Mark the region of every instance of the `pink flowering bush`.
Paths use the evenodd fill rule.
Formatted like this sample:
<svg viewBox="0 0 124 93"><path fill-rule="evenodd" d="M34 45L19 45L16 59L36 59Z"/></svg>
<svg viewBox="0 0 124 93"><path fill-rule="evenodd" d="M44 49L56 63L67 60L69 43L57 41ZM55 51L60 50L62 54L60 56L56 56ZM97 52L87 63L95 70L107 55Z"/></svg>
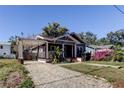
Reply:
<svg viewBox="0 0 124 93"><path fill-rule="evenodd" d="M105 60L110 60L112 59L108 57L111 57L113 51L109 49L99 49L101 50L97 50L94 54L93 53L92 60L98 60L96 61Z"/></svg>

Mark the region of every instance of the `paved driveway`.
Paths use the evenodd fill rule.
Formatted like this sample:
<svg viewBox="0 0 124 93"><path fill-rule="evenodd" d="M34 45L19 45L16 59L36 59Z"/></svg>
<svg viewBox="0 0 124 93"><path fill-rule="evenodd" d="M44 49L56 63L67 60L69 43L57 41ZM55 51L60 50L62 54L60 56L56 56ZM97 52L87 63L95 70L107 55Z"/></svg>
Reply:
<svg viewBox="0 0 124 93"><path fill-rule="evenodd" d="M87 75L77 72L66 69L61 67L57 65L54 65L46 63L42 64L44 63L38 63L37 61L31 62L32 61L28 62L25 62L25 65L26 69L31 73L29 74L32 78L32 80L33 80L36 87L45 88L83 88L81 87L86 88L93 88L106 87L104 88L108 87L112 87L111 86L110 84L105 81L107 80L101 79L97 79L89 75Z"/></svg>

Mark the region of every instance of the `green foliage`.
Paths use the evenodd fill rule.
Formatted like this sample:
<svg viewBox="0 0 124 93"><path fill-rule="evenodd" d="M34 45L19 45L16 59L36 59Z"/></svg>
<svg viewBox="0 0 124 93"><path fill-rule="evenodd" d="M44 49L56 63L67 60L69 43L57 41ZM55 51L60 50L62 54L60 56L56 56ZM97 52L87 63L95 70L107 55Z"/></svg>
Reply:
<svg viewBox="0 0 124 93"><path fill-rule="evenodd" d="M124 45L123 43L124 43L124 42L122 42L120 42L124 40L124 29L119 29L121 30L116 30L118 31L112 32L112 31L107 34L107 38L110 42L110 43L115 45L120 44L121 46Z"/></svg>
<svg viewBox="0 0 124 93"><path fill-rule="evenodd" d="M15 61L17 60L11 60L11 63L10 61L9 63L10 60L2 59L4 60L0 60L0 80L6 80L6 79L10 72L19 71L21 70L17 67L20 67L20 64L17 64Z"/></svg>
<svg viewBox="0 0 124 93"><path fill-rule="evenodd" d="M79 34L80 38L85 42L89 44L96 44L96 42L97 38L95 34L91 32L84 32L86 33L82 32L80 33Z"/></svg>
<svg viewBox="0 0 124 93"><path fill-rule="evenodd" d="M66 34L68 31L68 29L64 27L61 27L59 23L51 23L53 24L49 23L48 26L44 27L43 30L42 34L43 36L56 37Z"/></svg>
<svg viewBox="0 0 124 93"><path fill-rule="evenodd" d="M53 61L52 62L53 64L58 63L61 61L61 54L62 50L58 47L56 47L55 50L55 52L53 56Z"/></svg>
<svg viewBox="0 0 124 93"><path fill-rule="evenodd" d="M97 45L106 45L110 44L109 40L105 37L101 38L97 40Z"/></svg>
<svg viewBox="0 0 124 93"><path fill-rule="evenodd" d="M102 59L101 61L108 61L106 62L112 61L113 56L111 55L107 56L107 57Z"/></svg>
<svg viewBox="0 0 124 93"><path fill-rule="evenodd" d="M28 73L29 73L22 64L19 64L17 60L13 59L4 59L0 60L0 81L4 81L6 84L6 80L11 78L8 76L15 72L19 73L19 77L21 77L19 79L21 80L16 80L21 82L16 86L23 87L34 87L33 82L32 82L30 77L29 79ZM13 81L13 84L15 82L16 84L16 81ZM5 86L6 88L6 85Z"/></svg>
<svg viewBox="0 0 124 93"><path fill-rule="evenodd" d="M11 43L11 52L15 54L16 54L17 51L16 46L17 48L16 43L16 38L17 40L18 36L12 36L9 38L9 42Z"/></svg>
<svg viewBox="0 0 124 93"><path fill-rule="evenodd" d="M102 67L96 66L86 65L82 63L78 63L80 64L75 64L63 65L61 66L67 68L71 70L77 71L83 73L88 74L99 77L104 78L108 81L112 83L112 84L118 81L119 80L124 81L124 71L120 69L117 69L109 67ZM100 63L99 61L98 63Z"/></svg>
<svg viewBox="0 0 124 93"><path fill-rule="evenodd" d="M22 82L19 87L20 88L34 88L34 84L32 80L29 78L28 78Z"/></svg>
<svg viewBox="0 0 124 93"><path fill-rule="evenodd" d="M89 44L104 45L111 44L116 45L120 44L118 45L124 46L124 29L119 29L121 30L113 31L112 33L112 31L106 34L108 35L105 37L103 37L99 39L97 39L97 37L94 33L90 32L83 32L79 33L79 35L83 41Z"/></svg>
<svg viewBox="0 0 124 93"><path fill-rule="evenodd" d="M120 46L116 46L115 51L114 49L113 60L114 61L124 62L124 55L123 51L122 51Z"/></svg>

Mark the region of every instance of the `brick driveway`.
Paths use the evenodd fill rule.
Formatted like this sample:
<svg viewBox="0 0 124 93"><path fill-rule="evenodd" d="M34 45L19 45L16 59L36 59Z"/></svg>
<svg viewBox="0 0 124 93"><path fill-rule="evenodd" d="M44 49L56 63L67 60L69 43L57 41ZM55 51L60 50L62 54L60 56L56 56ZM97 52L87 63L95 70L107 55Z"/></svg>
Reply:
<svg viewBox="0 0 124 93"><path fill-rule="evenodd" d="M103 88L111 87L111 85L103 79L97 79L92 76L83 74L78 72L69 70L61 67L57 65L54 65L46 63L42 64L44 63L39 63L36 61L31 61L33 62L29 61L31 62L27 61L29 62L25 62L25 66L26 68L30 73L29 75L31 76L33 81L34 81L35 86L41 88L97 88L102 87L100 88L105 87Z"/></svg>

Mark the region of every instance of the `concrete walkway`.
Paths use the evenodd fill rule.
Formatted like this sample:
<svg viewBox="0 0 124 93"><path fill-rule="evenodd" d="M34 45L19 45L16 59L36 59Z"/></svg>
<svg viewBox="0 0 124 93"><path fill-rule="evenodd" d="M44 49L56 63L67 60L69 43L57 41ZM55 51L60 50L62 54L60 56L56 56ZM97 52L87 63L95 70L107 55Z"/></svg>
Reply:
<svg viewBox="0 0 124 93"><path fill-rule="evenodd" d="M41 88L103 88L101 87L106 88L111 87L111 84L106 81L107 80L101 79L97 79L92 76L83 74L78 72L69 70L61 67L57 65L47 64L49 63L42 64L44 63L38 63L37 61L33 62L34 61L30 62L32 61L28 62L25 62L25 66L26 68L30 73L29 75L31 76L33 81L34 81L35 86Z"/></svg>

